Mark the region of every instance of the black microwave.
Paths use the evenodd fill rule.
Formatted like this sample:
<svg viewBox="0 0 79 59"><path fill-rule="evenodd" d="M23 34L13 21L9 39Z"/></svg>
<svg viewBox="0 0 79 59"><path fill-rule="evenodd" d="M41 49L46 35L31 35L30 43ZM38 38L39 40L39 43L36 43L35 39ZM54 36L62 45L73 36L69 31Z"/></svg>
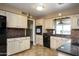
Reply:
<svg viewBox="0 0 79 59"><path fill-rule="evenodd" d="M42 34L42 26L36 26L36 34Z"/></svg>

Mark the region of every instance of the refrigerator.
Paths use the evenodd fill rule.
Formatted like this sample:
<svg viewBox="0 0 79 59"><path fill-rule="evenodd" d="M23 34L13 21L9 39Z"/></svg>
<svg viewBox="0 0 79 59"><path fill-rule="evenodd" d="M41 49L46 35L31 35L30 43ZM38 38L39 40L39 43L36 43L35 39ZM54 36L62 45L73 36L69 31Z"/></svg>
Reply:
<svg viewBox="0 0 79 59"><path fill-rule="evenodd" d="M6 31L6 16L4 16L0 15L0 56L6 56L7 54L7 44Z"/></svg>

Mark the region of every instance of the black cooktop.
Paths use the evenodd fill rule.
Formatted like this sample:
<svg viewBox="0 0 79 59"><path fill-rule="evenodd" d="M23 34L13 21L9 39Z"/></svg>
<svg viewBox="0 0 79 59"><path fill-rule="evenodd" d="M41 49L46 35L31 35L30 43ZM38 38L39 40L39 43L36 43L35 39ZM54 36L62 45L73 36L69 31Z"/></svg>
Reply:
<svg viewBox="0 0 79 59"><path fill-rule="evenodd" d="M69 44L70 43L63 45L57 49L57 50L71 55L75 56L79 56L79 46L77 46L79 45Z"/></svg>

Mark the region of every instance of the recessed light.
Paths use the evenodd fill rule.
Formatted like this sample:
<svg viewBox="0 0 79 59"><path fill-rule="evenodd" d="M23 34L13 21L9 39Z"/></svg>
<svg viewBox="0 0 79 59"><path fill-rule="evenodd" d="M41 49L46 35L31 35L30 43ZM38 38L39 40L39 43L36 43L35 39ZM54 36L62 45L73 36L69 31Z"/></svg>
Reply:
<svg viewBox="0 0 79 59"><path fill-rule="evenodd" d="M37 6L36 8L38 11L42 11L44 8L44 7L40 5L41 6Z"/></svg>
<svg viewBox="0 0 79 59"><path fill-rule="evenodd" d="M62 16L62 13L58 13L58 16Z"/></svg>

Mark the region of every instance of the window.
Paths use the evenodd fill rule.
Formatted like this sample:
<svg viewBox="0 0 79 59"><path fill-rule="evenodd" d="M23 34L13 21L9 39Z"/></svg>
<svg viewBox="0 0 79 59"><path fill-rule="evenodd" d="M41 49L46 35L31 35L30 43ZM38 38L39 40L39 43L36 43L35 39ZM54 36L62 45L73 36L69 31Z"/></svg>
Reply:
<svg viewBox="0 0 79 59"><path fill-rule="evenodd" d="M71 23L70 18L66 18L68 19L64 19L56 20L56 34L57 34L70 35L71 33Z"/></svg>

